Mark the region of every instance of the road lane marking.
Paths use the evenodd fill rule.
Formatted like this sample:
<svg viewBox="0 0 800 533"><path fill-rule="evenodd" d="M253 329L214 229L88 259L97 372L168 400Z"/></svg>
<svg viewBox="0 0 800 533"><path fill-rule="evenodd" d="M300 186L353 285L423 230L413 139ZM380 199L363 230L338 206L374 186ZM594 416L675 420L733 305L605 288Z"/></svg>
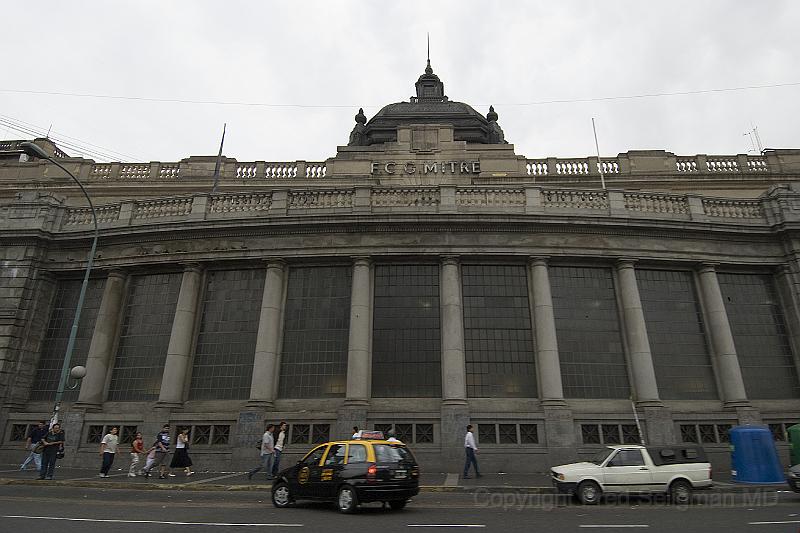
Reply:
<svg viewBox="0 0 800 533"><path fill-rule="evenodd" d="M788 521L771 521L753 522L749 522L748 525L764 525L783 524L787 524L800 523L800 520L792 520Z"/></svg>
<svg viewBox="0 0 800 533"><path fill-rule="evenodd" d="M449 473L448 475L447 473L443 486L448 487L454 487L458 486L459 476L460 475L456 474Z"/></svg>
<svg viewBox="0 0 800 533"><path fill-rule="evenodd" d="M219 480L226 479L243 475L243 473L233 473L229 474L210 478L202 479L198 479L194 481L184 483L184 485L194 485L201 484L213 481L217 481Z"/></svg>
<svg viewBox="0 0 800 533"><path fill-rule="evenodd" d="M227 523L205 522L155 521L157 520L132 520L110 519L76 518L37 516L9 515L5 515L1 518L10 518L40 520L55 520L85 522L118 523L147 524L182 525L194 525L213 526L232 527L236 526L253 527L304 527L304 524L288 523Z"/></svg>
<svg viewBox="0 0 800 533"><path fill-rule="evenodd" d="M606 525L598 524L589 524L587 525L580 525L579 528L648 528L650 525L642 524L616 524L614 525L610 524Z"/></svg>
<svg viewBox="0 0 800 533"><path fill-rule="evenodd" d="M456 528L485 528L487 525L479 524L407 524L407 527L429 527Z"/></svg>

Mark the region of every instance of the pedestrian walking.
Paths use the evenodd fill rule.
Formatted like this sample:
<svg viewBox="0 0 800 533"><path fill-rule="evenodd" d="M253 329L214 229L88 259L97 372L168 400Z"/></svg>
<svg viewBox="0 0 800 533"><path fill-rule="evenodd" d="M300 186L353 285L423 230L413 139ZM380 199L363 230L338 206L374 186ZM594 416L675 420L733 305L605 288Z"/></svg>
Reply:
<svg viewBox="0 0 800 533"><path fill-rule="evenodd" d="M400 440L396 438L396 434L393 430L389 430L388 435L387 442L398 443L403 444Z"/></svg>
<svg viewBox="0 0 800 533"><path fill-rule="evenodd" d="M475 442L474 436L472 432L473 426L471 425L466 425L465 445L466 460L465 463L463 476L464 480L469 478L469 468L471 463L474 467L475 473L478 478L482 477L479 471L476 455L478 449Z"/></svg>
<svg viewBox="0 0 800 533"><path fill-rule="evenodd" d="M44 447L41 453L42 465L40 471L39 479L53 480L58 453L63 449L65 439L65 434L59 423L55 423L41 441Z"/></svg>
<svg viewBox="0 0 800 533"><path fill-rule="evenodd" d="M153 446L147 450L147 453L145 467L138 474L146 477L150 474L147 473L152 467L156 457L156 448L157 447Z"/></svg>
<svg viewBox="0 0 800 533"><path fill-rule="evenodd" d="M170 466L170 468L183 468L187 477L192 475L194 473L190 468L193 464L188 453L189 449L189 427L184 427L176 438L175 449Z"/></svg>
<svg viewBox="0 0 800 533"><path fill-rule="evenodd" d="M140 462L142 456L145 452L143 445L143 438L142 434L137 432L134 439L131 444L131 464L130 462L128 477L136 477L137 473L137 468Z"/></svg>
<svg viewBox="0 0 800 533"><path fill-rule="evenodd" d="M169 471L166 461L169 455L169 448L171 439L170 434L170 424L164 424L160 433L159 432L153 445L155 449L155 455L153 463L148 467L143 470L145 476L149 477L152 469L159 466L159 479L164 479L168 476L175 477Z"/></svg>
<svg viewBox="0 0 800 533"><path fill-rule="evenodd" d="M353 430L354 432L351 438L354 440L360 438L360 434L358 426L353 426Z"/></svg>
<svg viewBox="0 0 800 533"><path fill-rule="evenodd" d="M279 425L278 434L274 447L274 462L272 470L272 475L277 477L281 457L286 441L286 432L288 428L288 424L282 420Z"/></svg>
<svg viewBox="0 0 800 533"><path fill-rule="evenodd" d="M102 458L102 462L99 477L108 478L108 473L114 461L117 448L119 442L118 431L119 431L118 427L114 426L110 430L102 439L99 452Z"/></svg>
<svg viewBox="0 0 800 533"><path fill-rule="evenodd" d="M274 443L273 434L274 424L268 424L262 437L262 441L260 455L262 461L261 465L252 470L247 473L247 478L251 480L254 474L263 469L265 472L268 480L273 479L272 469L274 462Z"/></svg>
<svg viewBox="0 0 800 533"><path fill-rule="evenodd" d="M37 447L41 441L48 433L48 429L44 421L39 421L37 426L31 428L26 438L25 447L29 451L28 455L21 465L19 470L25 470L28 464L33 461L37 471L41 470L41 453L36 452Z"/></svg>

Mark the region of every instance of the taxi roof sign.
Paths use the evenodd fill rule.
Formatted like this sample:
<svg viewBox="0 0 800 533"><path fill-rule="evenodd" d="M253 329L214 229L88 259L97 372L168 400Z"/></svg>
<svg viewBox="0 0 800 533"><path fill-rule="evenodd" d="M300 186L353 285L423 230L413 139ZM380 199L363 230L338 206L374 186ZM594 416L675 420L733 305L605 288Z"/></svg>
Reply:
<svg viewBox="0 0 800 533"><path fill-rule="evenodd" d="M384 440L384 435L382 431L358 430L356 439L369 440Z"/></svg>

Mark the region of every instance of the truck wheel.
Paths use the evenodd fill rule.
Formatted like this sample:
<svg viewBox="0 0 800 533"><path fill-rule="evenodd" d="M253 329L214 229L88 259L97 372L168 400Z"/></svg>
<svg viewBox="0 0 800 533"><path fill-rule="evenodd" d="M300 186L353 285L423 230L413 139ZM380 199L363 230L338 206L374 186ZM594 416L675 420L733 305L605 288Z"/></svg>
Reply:
<svg viewBox="0 0 800 533"><path fill-rule="evenodd" d="M337 507L341 513L353 513L358 505L357 496L354 489L348 485L344 485L339 490L337 500Z"/></svg>
<svg viewBox="0 0 800 533"><path fill-rule="evenodd" d="M581 504L588 505L595 505L599 502L602 492L600 486L596 483L592 481L584 481L579 484L577 488L576 494Z"/></svg>
<svg viewBox="0 0 800 533"><path fill-rule="evenodd" d="M687 504L691 502L692 494L692 486L687 480L676 480L669 486L669 494L671 502L677 504Z"/></svg>
<svg viewBox="0 0 800 533"><path fill-rule="evenodd" d="M289 506L294 502L288 485L284 482L280 482L272 489L272 500L275 507L280 508L284 508Z"/></svg>

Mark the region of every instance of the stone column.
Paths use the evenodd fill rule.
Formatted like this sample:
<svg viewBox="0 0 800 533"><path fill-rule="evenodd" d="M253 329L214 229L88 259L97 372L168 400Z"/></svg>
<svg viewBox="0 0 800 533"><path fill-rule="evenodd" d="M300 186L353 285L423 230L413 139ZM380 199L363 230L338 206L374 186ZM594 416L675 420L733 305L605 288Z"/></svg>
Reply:
<svg viewBox="0 0 800 533"><path fill-rule="evenodd" d="M462 405L466 404L466 376L462 300L458 257L447 256L442 258L441 293L441 307L442 361L442 384L443 400L445 404Z"/></svg>
<svg viewBox="0 0 800 533"><path fill-rule="evenodd" d="M661 406L645 321L634 268L635 261L630 259L621 259L616 264L616 268L623 314L624 326L633 380L634 397L638 405L647 406Z"/></svg>
<svg viewBox="0 0 800 533"><path fill-rule="evenodd" d="M529 258L529 266L532 283L533 305L533 316L536 350L535 354L537 370L539 377L539 395L543 405L565 406L558 348L556 330L547 264L546 258Z"/></svg>
<svg viewBox="0 0 800 533"><path fill-rule="evenodd" d="M81 382L78 400L75 406L87 409L99 409L104 401L105 387L109 369L112 365L113 359L113 351L117 335L117 330L121 314L123 310L125 284L127 276L123 270L112 270L108 274L87 357L86 368L86 375Z"/></svg>
<svg viewBox="0 0 800 533"><path fill-rule="evenodd" d="M281 322L286 274L286 265L284 261L279 259L268 260L256 345L250 394L248 406L269 409L273 408L277 390L279 370L279 353L281 334Z"/></svg>
<svg viewBox="0 0 800 533"><path fill-rule="evenodd" d="M544 429L549 456L558 463L572 462L577 460L575 426L572 412L568 407L564 397L553 305L548 272L547 259L542 257L531 257L528 262L532 288L533 319L536 350L536 364L539 381L539 395L545 416Z"/></svg>
<svg viewBox="0 0 800 533"><path fill-rule="evenodd" d="M462 299L460 278L459 259L455 256L444 256L442 260L440 289L441 297L442 374L442 411L441 418L442 452L446 468L460 468L463 464L464 459L463 442L466 426L469 422L469 412L466 396L466 371L464 341Z"/></svg>
<svg viewBox="0 0 800 533"><path fill-rule="evenodd" d="M722 398L725 407L748 407L749 405L739 364L734 342L714 264L703 264L698 272L700 291L715 361L714 369L718 376Z"/></svg>
<svg viewBox="0 0 800 533"><path fill-rule="evenodd" d="M371 260L367 257L355 257L353 266L350 311L346 399L343 406L338 410L336 435L349 436L353 427L366 428L371 386L371 324L372 302L371 279Z"/></svg>
<svg viewBox="0 0 800 533"><path fill-rule="evenodd" d="M191 371L190 364L199 299L202 288L202 267L198 264L187 264L184 270L173 322L157 406L162 407L179 407L183 405L186 380Z"/></svg>

